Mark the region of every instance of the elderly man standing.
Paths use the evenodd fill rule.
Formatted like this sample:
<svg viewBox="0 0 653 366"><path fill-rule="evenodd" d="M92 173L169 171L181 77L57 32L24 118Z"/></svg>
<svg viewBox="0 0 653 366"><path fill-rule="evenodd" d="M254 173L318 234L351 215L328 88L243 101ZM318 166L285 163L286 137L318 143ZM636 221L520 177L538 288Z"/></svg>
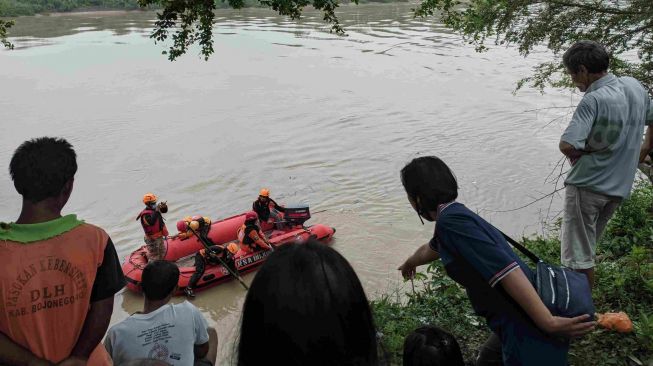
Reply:
<svg viewBox="0 0 653 366"><path fill-rule="evenodd" d="M633 77L617 77L607 71L610 60L608 53L602 45L592 41L580 41L573 45L563 56L563 63L575 86L585 93L560 141L559 150L570 159L572 167L565 181L566 189L561 238L561 261L563 265L586 274L592 287L594 283L595 251L597 241L610 218L623 199L629 196L634 179L641 149L646 150L649 146L641 146L644 126L649 125L648 136L650 132L652 102L645 88Z"/></svg>

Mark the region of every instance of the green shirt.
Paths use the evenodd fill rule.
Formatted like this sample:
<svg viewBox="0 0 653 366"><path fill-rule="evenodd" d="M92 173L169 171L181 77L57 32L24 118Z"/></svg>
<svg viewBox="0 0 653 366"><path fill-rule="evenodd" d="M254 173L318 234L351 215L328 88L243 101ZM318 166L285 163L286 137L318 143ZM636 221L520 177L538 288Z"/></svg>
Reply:
<svg viewBox="0 0 653 366"><path fill-rule="evenodd" d="M639 81L631 77L616 77L610 73L591 84L578 106L567 128L560 139L578 149L590 152L580 157L569 172L565 183L588 189L597 193L624 198L629 197L637 168L644 126L653 123L653 102Z"/></svg>

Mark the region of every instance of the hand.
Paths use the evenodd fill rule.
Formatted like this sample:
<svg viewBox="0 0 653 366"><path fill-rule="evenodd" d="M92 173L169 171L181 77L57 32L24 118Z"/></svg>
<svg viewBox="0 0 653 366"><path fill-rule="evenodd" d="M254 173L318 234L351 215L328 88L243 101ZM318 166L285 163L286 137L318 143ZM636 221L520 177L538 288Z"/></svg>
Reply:
<svg viewBox="0 0 653 366"><path fill-rule="evenodd" d="M412 256L411 255L399 268L398 266L398 270L400 270L402 275L404 279L413 279L416 273L416 266L412 263L411 258L412 260Z"/></svg>
<svg viewBox="0 0 653 366"><path fill-rule="evenodd" d="M596 326L596 321L587 321L590 315L586 314L572 318L552 316L550 320L543 330L550 334L563 336L569 338L580 337L592 331Z"/></svg>
<svg viewBox="0 0 653 366"><path fill-rule="evenodd" d="M79 357L72 356L68 358L57 364L57 366L86 366L88 360L80 357Z"/></svg>

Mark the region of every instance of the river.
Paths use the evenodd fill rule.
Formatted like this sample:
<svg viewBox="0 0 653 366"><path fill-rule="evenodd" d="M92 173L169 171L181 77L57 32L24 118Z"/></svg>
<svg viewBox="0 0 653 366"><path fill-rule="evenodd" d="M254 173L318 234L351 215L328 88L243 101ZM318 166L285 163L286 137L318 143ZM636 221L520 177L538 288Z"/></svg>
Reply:
<svg viewBox="0 0 653 366"><path fill-rule="evenodd" d="M545 94L526 89L512 95L517 80L530 74L533 66L552 57L546 50L536 50L525 60L513 47L494 47L480 54L432 18L413 19L410 3L342 6L340 15L349 35L343 38L329 33L319 14L308 10L300 22L293 22L266 9L221 10L216 13L215 54L206 63L195 48L174 63L161 54L165 47L148 39L154 12L81 13L19 18L11 33L16 50L0 52L0 166L7 170L12 152L23 140L44 135L64 136L76 147L79 165L74 192L65 210L108 230L122 259L142 243L142 231L135 219L144 193L151 191L169 203L168 224L173 233L175 220L190 214L203 214L218 219L248 210L261 187L269 187L278 203L308 203L316 213L311 221L337 227L336 238L331 244L353 264L370 298L403 286L396 268L418 245L429 239L433 224L422 226L407 201L398 176L400 168L415 156L436 154L452 167L460 184L460 201L515 236L542 232L542 221L555 216L560 207L560 198L542 200L521 210L510 211L554 190L545 180L561 157L556 145L566 122L566 109L552 108L573 104L577 96L569 91L547 90ZM221 362L230 360L245 292L235 281L201 293L193 302L219 331ZM21 202L7 173L0 175L0 220L16 220ZM140 309L142 298L124 291L117 296L112 324Z"/></svg>

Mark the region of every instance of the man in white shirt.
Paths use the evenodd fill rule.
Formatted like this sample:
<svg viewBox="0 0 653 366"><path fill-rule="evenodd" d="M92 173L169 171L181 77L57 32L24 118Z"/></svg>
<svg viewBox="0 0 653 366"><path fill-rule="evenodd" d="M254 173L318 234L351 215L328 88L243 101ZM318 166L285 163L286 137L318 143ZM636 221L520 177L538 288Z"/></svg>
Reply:
<svg viewBox="0 0 653 366"><path fill-rule="evenodd" d="M179 271L176 265L170 262L160 260L149 263L143 271L141 284L145 299L143 311L134 314L110 328L105 339L105 346L117 366L134 359L154 359L166 362L174 366L185 366L214 365L217 351L217 334L214 329L209 328L206 321L198 309L190 303L168 304L177 289Z"/></svg>
<svg viewBox="0 0 653 366"><path fill-rule="evenodd" d="M578 41L563 55L563 63L573 82L584 95L560 141L559 148L570 160L572 166L565 181L565 207L561 231L561 263L565 266L586 274L590 285L594 285L594 274L596 245L609 220L622 201L630 195L638 164L652 148L653 103L647 91L638 80L627 76L618 77L608 72L610 57L608 51L601 45L593 41ZM645 126L647 126L646 140L641 144Z"/></svg>

